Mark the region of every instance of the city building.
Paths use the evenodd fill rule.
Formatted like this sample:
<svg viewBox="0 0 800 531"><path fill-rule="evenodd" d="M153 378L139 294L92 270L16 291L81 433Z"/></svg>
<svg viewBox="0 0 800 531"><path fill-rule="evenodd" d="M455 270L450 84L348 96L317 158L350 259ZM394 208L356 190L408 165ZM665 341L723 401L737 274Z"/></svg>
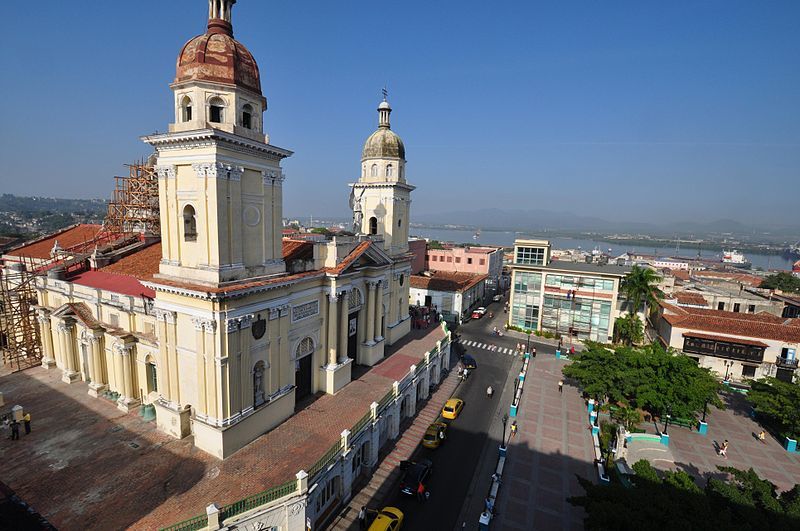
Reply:
<svg viewBox="0 0 800 531"><path fill-rule="evenodd" d="M701 366L710 368L723 379L739 381L770 376L786 381L792 381L797 368L800 339L800 319L788 319L764 312L749 314L693 307L679 306L664 302L660 304L656 326L660 341L666 346L674 348L696 359Z"/></svg>
<svg viewBox="0 0 800 531"><path fill-rule="evenodd" d="M453 323L460 323L467 318L474 309L484 304L488 290L486 286L487 276L478 274L432 271L417 275L412 275L410 292L409 304L413 306L425 306L441 314L446 321Z"/></svg>
<svg viewBox="0 0 800 531"><path fill-rule="evenodd" d="M502 285L503 253L502 249L493 247L455 246L447 246L439 249L428 248L425 257L426 269L433 271L464 273L486 276L486 287L492 295L506 288Z"/></svg>
<svg viewBox="0 0 800 531"><path fill-rule="evenodd" d="M427 241L422 238L410 238L408 243L409 247L409 252L412 253L413 257L411 261L411 274L416 275L421 273L426 270L426 261Z"/></svg>
<svg viewBox="0 0 800 531"><path fill-rule="evenodd" d="M792 274L797 277L800 277L800 259L793 264L792 270Z"/></svg>
<svg viewBox="0 0 800 531"><path fill-rule="evenodd" d="M768 312L780 317L784 306L782 302L770 299L768 295L760 293L757 289L737 283L716 281L712 283L701 281L696 281L685 284L682 289L664 299L668 302L673 302L679 306L690 306L713 309L738 313L753 313Z"/></svg>
<svg viewBox="0 0 800 531"><path fill-rule="evenodd" d="M619 296L620 281L631 269L625 266L556 261L550 259L550 243L546 240L516 240L514 245L508 325L522 330L545 331L561 336L605 342L612 340L614 321L622 311Z"/></svg>
<svg viewBox="0 0 800 531"><path fill-rule="evenodd" d="M293 153L270 143L263 119L267 104L255 58L233 35L231 12L236 0L210 0L207 32L189 40L179 52L173 84L174 121L166 132L142 137L156 152L142 169L156 180L159 230L132 235L122 244L104 242L91 253L61 251L61 259L36 279L43 366L63 372L63 383L87 382L89 395L111 397L125 412L142 404L153 407L159 429L179 439L194 434L194 445L219 458L225 458L291 416L299 402L315 392L336 393L350 382L353 364L372 366L384 357L384 348L399 341L410 330L408 228L411 186L406 181L404 144L390 128L391 107L385 98L378 106L378 129L364 142L359 179L350 185L356 236L319 241L282 240L282 202L284 175L280 162ZM69 231L16 249L17 257L40 254L51 247L66 248Z"/></svg>
<svg viewBox="0 0 800 531"><path fill-rule="evenodd" d="M782 304L781 317L790 318L795 318L800 317L800 295L790 295L790 294L774 292L770 297L774 300Z"/></svg>

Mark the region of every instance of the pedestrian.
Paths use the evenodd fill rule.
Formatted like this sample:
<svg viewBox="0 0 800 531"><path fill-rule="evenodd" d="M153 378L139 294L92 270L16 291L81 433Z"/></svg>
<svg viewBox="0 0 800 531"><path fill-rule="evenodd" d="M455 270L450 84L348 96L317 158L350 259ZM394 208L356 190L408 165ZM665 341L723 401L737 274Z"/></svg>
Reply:
<svg viewBox="0 0 800 531"><path fill-rule="evenodd" d="M469 369L468 368L464 368L463 375L463 380L466 381L468 377L469 371Z"/></svg>
<svg viewBox="0 0 800 531"><path fill-rule="evenodd" d="M360 529L362 530L366 529L366 507L362 506L358 514L359 526Z"/></svg>
<svg viewBox="0 0 800 531"><path fill-rule="evenodd" d="M421 481L418 483L417 492L417 496L419 501L425 501L425 490L424 486Z"/></svg>
<svg viewBox="0 0 800 531"><path fill-rule="evenodd" d="M14 440L19 440L19 428L20 424L19 423L16 419L12 419L11 426L11 439Z"/></svg>
<svg viewBox="0 0 800 531"><path fill-rule="evenodd" d="M763 430L762 429L758 435L758 437L759 441L765 444L766 444L765 437L765 431Z"/></svg>
<svg viewBox="0 0 800 531"><path fill-rule="evenodd" d="M563 393L563 380L559 380L558 385L559 393Z"/></svg>
<svg viewBox="0 0 800 531"><path fill-rule="evenodd" d="M493 390L492 386L488 386L486 391L487 397L491 399L493 395Z"/></svg>
<svg viewBox="0 0 800 531"><path fill-rule="evenodd" d="M29 412L26 412L24 416L23 417L25 432L26 435L31 433L31 416Z"/></svg>
<svg viewBox="0 0 800 531"><path fill-rule="evenodd" d="M570 355L574 355L575 351L575 347L573 346L571 346L570 349Z"/></svg>
<svg viewBox="0 0 800 531"><path fill-rule="evenodd" d="M533 347L532 352L532 357L536 357L536 349L537 348Z"/></svg>
<svg viewBox="0 0 800 531"><path fill-rule="evenodd" d="M491 513L493 513L494 502L490 495L489 497L488 496L485 500L485 504L486 512Z"/></svg>
<svg viewBox="0 0 800 531"><path fill-rule="evenodd" d="M512 439L513 439L517 432L517 422L515 421L513 421L510 429L511 435L510 435Z"/></svg>
<svg viewBox="0 0 800 531"><path fill-rule="evenodd" d="M723 443L720 449L720 455L727 459L727 452L729 444L728 440L726 439Z"/></svg>

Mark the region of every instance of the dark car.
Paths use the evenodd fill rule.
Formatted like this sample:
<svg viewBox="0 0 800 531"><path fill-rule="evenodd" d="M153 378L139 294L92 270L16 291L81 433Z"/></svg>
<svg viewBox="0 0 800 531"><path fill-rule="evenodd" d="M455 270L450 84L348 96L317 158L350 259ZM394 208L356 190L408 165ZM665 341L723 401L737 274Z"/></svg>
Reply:
<svg viewBox="0 0 800 531"><path fill-rule="evenodd" d="M416 462L408 461L401 461L400 466L404 472L400 482L400 489L403 494L414 495L417 493L418 486L421 482L424 487L432 470L433 463L427 459L422 459Z"/></svg>
<svg viewBox="0 0 800 531"><path fill-rule="evenodd" d="M461 363L464 368L472 370L477 368L477 363L474 357L470 355L466 354L461 357Z"/></svg>

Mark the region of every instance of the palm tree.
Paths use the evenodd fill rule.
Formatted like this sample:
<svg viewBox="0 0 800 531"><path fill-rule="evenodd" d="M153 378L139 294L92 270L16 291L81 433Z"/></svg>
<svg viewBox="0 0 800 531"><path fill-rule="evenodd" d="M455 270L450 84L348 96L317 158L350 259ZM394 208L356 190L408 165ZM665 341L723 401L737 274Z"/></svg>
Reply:
<svg viewBox="0 0 800 531"><path fill-rule="evenodd" d="M661 278L654 270L646 267L641 267L634 265L629 273L622 279L621 286L621 290L625 295L630 303L629 312L632 315L638 312L643 303L645 306L645 315L647 315L647 307L654 308L658 305L658 301L663 297L663 293L656 287Z"/></svg>

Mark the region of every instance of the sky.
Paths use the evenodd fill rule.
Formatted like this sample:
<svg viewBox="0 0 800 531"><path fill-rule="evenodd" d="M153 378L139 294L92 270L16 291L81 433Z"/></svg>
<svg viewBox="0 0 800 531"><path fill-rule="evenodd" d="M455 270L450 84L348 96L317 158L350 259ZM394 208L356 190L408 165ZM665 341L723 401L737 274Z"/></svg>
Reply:
<svg viewBox="0 0 800 531"><path fill-rule="evenodd" d="M290 216L347 216L348 183L357 179L362 143L376 127L381 88L388 86L393 129L405 140L408 181L415 185L411 219L432 213L487 208L569 210L613 221L710 221L723 218L764 225L800 225L800 1L709 1L443 1L365 2L361 1L239 0L233 11L234 33L259 62L263 91L270 105L263 122L273 144L296 152L285 163L284 214ZM124 166L150 153L138 137L166 129L173 116L171 89L177 55L185 41L206 30L207 0L144 0L74 2L33 0L17 4L0 34L0 94L7 105L0 133L0 193L77 198L110 197L114 176L126 173Z"/></svg>

